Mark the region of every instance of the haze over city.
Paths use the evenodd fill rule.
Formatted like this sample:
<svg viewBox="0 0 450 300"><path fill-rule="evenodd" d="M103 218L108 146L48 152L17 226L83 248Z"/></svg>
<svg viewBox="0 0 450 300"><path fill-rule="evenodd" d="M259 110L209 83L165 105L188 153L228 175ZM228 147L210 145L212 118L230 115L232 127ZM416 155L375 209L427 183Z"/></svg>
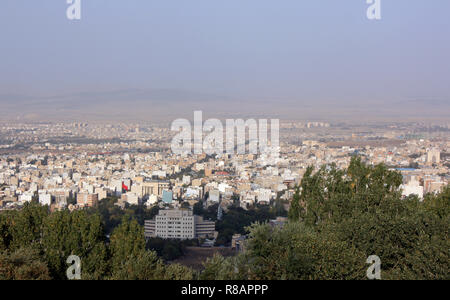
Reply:
<svg viewBox="0 0 450 300"><path fill-rule="evenodd" d="M450 4L447 0L425 1L407 0L383 1L381 21L371 21L366 18L367 1L285 1L281 4L273 0L225 1L114 1L108 0L82 1L82 20L70 21L65 16L66 1L3 0L0 6L1 57L0 94L1 120L107 120L112 117L121 120L170 120L191 115L194 110L200 109L215 116L268 115L285 119L344 120L446 120L450 109L450 63L448 56L450 49L450 21L448 14Z"/></svg>

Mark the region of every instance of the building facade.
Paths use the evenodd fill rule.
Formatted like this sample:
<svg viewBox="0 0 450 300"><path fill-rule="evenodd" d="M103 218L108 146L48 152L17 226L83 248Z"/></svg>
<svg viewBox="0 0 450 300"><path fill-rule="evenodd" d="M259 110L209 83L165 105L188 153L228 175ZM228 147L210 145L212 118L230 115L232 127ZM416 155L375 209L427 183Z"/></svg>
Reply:
<svg viewBox="0 0 450 300"><path fill-rule="evenodd" d="M183 239L181 240L189 239L213 237L215 230L215 222L211 221L203 220L203 217L194 215L191 210L173 209L169 210L161 210L157 216L152 220L145 220L145 234L146 238L158 237L166 239Z"/></svg>

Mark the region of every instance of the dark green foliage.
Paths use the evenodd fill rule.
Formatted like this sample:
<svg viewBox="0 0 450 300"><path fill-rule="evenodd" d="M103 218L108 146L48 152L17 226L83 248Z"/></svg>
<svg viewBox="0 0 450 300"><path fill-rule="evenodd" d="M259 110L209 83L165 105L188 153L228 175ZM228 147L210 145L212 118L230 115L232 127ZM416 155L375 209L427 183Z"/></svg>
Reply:
<svg viewBox="0 0 450 300"><path fill-rule="evenodd" d="M9 249L12 240L11 227L12 215L11 217L12 212L2 212L4 213L0 213L0 251L3 251Z"/></svg>
<svg viewBox="0 0 450 300"><path fill-rule="evenodd" d="M124 263L131 257L138 257L145 249L145 245L144 228L138 224L136 220L123 217L122 222L117 228L115 228L110 238L110 243L109 247L111 256L111 261L110 261L113 272L121 268Z"/></svg>
<svg viewBox="0 0 450 300"><path fill-rule="evenodd" d="M147 249L155 251L158 255L160 257L166 261L171 261L176 259L184 255L186 250L186 247L191 246L198 246L198 240L184 240L168 239L156 238L152 238L147 240L146 247Z"/></svg>
<svg viewBox="0 0 450 300"><path fill-rule="evenodd" d="M290 209L288 213L289 220L296 221L300 220L300 214L302 210L300 202L300 189L297 187L295 190L295 192L292 200ZM306 175L312 171L308 170L307 170L305 176L308 176Z"/></svg>
<svg viewBox="0 0 450 300"><path fill-rule="evenodd" d="M22 247L39 247L39 243L41 236L41 232L43 223L48 214L48 207L33 203L26 203L22 210L19 212L12 212L11 215L10 226L8 231L11 238L9 248L12 251L16 250Z"/></svg>
<svg viewBox="0 0 450 300"><path fill-rule="evenodd" d="M178 265L170 265L166 266L158 257L156 253L152 251L147 251L143 250L137 254L130 256L127 260L123 262L117 270L113 272L111 279L116 280L190 280L194 279L194 272L186 267Z"/></svg>
<svg viewBox="0 0 450 300"><path fill-rule="evenodd" d="M248 277L248 262L245 256L241 255L233 257L224 258L223 256L215 254L212 258L207 259L203 264L204 270L200 273L199 278L201 280L246 280Z"/></svg>
<svg viewBox="0 0 450 300"><path fill-rule="evenodd" d="M249 257L249 279L265 279L269 280L284 279L290 280L307 279L360 279L364 278L365 259L364 254L352 247L344 241L340 241L333 236L319 233L299 223L291 223L282 228L273 228L268 225L255 225L250 228L250 238L247 245L248 250L245 255Z"/></svg>
<svg viewBox="0 0 450 300"><path fill-rule="evenodd" d="M159 209L160 208L156 206L149 209L142 206L131 205L130 207L127 203L125 209L121 209L119 206L115 205L119 199L116 197L109 197L99 201L97 207L91 208L88 209L89 213L94 214L100 214L102 221L104 225L106 234L111 234L114 229L120 224L123 217L132 218L136 219L140 225L144 225L144 221L147 219L151 219L158 214Z"/></svg>
<svg viewBox="0 0 450 300"><path fill-rule="evenodd" d="M301 280L330 279L363 279L365 275L365 258L363 254L343 241L339 241L331 236L322 235L306 227L302 224L294 222L282 228L273 228L267 224L263 225L254 224L249 229L250 234L245 253L231 258L224 258L220 256L216 256L205 263L205 268L199 278L206 280L216 279L231 280Z"/></svg>
<svg viewBox="0 0 450 300"><path fill-rule="evenodd" d="M199 215L203 216L204 215L204 211L203 204L201 201L198 201L198 202L194 204L193 209L193 214L195 215Z"/></svg>
<svg viewBox="0 0 450 300"><path fill-rule="evenodd" d="M37 250L30 248L21 248L12 253L4 252L0 252L0 280L49 280L50 278L49 270L45 262L42 261Z"/></svg>
<svg viewBox="0 0 450 300"><path fill-rule="evenodd" d="M242 234L246 234L246 227L256 222L266 222L276 217L276 213L274 208L267 206L263 206L248 210L238 207L231 207L228 211L223 213L223 217L221 221L216 221L216 229L219 233L216 243L219 245L230 245L232 237L232 235L237 233ZM217 209L216 214L217 216Z"/></svg>
<svg viewBox="0 0 450 300"><path fill-rule="evenodd" d="M99 215L88 215L86 211L76 211L71 213L67 211L53 212L45 221L43 226L41 244L44 252L44 256L48 262L51 271L54 278L64 279L66 275L65 271L67 267L66 260L70 255L75 255L79 256L82 262L82 278L98 279L105 274L106 270L107 254L105 243L105 237Z"/></svg>
<svg viewBox="0 0 450 300"><path fill-rule="evenodd" d="M402 199L399 187L402 182L401 174L388 170L385 165L369 166L361 162L360 158L353 158L347 171L339 171L334 166L322 168L313 175L311 168L306 172L300 188L294 197L289 215L292 221L298 221L305 224L321 234L331 236L346 242L360 251L366 256L377 255L381 258L383 271L387 278L410 279L421 279L448 278L450 259L449 253L450 245L448 237L450 200L448 187L438 196L427 196L424 202L419 202L416 196Z"/></svg>

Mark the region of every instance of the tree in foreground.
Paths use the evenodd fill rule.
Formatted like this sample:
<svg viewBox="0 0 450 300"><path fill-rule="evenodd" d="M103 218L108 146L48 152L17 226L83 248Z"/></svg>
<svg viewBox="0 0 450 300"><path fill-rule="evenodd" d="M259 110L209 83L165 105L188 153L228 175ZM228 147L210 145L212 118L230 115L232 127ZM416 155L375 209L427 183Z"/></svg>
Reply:
<svg viewBox="0 0 450 300"><path fill-rule="evenodd" d="M374 166L364 164L360 158L353 158L347 170L338 170L335 165L325 166L316 171L311 167L307 169L300 186L296 190L289 213L289 223L283 228L273 228L266 224L255 224L250 227L245 253L236 258L215 257L207 261L204 272L200 276L206 279L217 277L230 279L366 279L366 271L369 266L365 261L369 256L376 255L381 258L382 279L449 279L450 261L450 240L448 236L450 225L450 186L437 195L428 195L422 203L417 197L402 198L400 186L403 179L398 172L392 171L382 164Z"/></svg>
<svg viewBox="0 0 450 300"><path fill-rule="evenodd" d="M36 250L31 248L21 248L12 253L4 252L0 253L0 280L49 280L51 279L49 270L46 263L41 260L41 258Z"/></svg>

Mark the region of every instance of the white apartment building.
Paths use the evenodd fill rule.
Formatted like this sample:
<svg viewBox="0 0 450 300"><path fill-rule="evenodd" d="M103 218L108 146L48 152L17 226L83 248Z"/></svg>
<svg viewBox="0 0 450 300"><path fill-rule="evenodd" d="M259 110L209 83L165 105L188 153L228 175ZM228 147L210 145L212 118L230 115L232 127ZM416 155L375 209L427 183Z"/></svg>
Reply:
<svg viewBox="0 0 450 300"><path fill-rule="evenodd" d="M219 203L220 201L220 191L218 190L210 190L209 192L209 196L208 201L215 203Z"/></svg>
<svg viewBox="0 0 450 300"><path fill-rule="evenodd" d="M21 202L23 203L26 202L31 202L33 197L33 193L26 193L19 195L18 199L20 203Z"/></svg>
<svg viewBox="0 0 450 300"><path fill-rule="evenodd" d="M417 196L421 199L423 199L424 193L424 187L420 185L419 181L415 180L411 180L408 184L403 184L399 187L402 189L402 196L405 197L412 195L416 195Z"/></svg>
<svg viewBox="0 0 450 300"><path fill-rule="evenodd" d="M272 197L272 191L269 189L260 189L256 191L257 195L257 197L258 203L265 204L270 204L270 201Z"/></svg>
<svg viewBox="0 0 450 300"><path fill-rule="evenodd" d="M151 206L155 205L158 201L158 197L155 195L150 195L148 198L148 199L145 204L150 207Z"/></svg>
<svg viewBox="0 0 450 300"><path fill-rule="evenodd" d="M121 199L126 202L130 204L131 205L139 205L139 199L137 194L130 192L125 193L127 194L122 194L122 195Z"/></svg>
<svg viewBox="0 0 450 300"><path fill-rule="evenodd" d="M145 234L146 238L157 237L168 239L190 239L214 236L215 226L215 222L211 221L205 221L202 217L193 215L191 210L172 209L170 210L161 210L154 220L145 220Z"/></svg>
<svg viewBox="0 0 450 300"><path fill-rule="evenodd" d="M51 204L51 195L46 193L45 194L41 193L40 195L39 193L39 203L42 205L46 205L50 206Z"/></svg>

